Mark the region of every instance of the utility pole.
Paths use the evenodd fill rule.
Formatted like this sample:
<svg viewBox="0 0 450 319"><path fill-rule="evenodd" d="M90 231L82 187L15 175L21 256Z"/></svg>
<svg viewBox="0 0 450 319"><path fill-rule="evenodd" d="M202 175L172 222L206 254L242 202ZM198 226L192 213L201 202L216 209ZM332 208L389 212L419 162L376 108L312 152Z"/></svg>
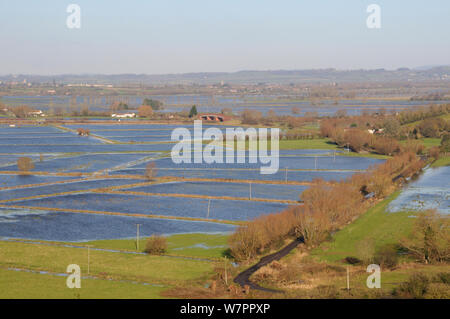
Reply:
<svg viewBox="0 0 450 319"><path fill-rule="evenodd" d="M347 290L348 292L350 288L349 277L349 266L347 266Z"/></svg>
<svg viewBox="0 0 450 319"><path fill-rule="evenodd" d="M92 245L87 245L88 255L88 260L87 271L88 276L90 272L90 247L92 247Z"/></svg>
<svg viewBox="0 0 450 319"><path fill-rule="evenodd" d="M315 170L317 170L317 156L315 156Z"/></svg>
<svg viewBox="0 0 450 319"><path fill-rule="evenodd" d="M251 201L252 196L252 192L251 181L249 184L249 198Z"/></svg>
<svg viewBox="0 0 450 319"><path fill-rule="evenodd" d="M139 235L140 225L142 224L136 224L137 226L136 241L136 250L139 251Z"/></svg>
<svg viewBox="0 0 450 319"><path fill-rule="evenodd" d="M209 198L208 205L207 218L209 218L210 214L210 205L211 201Z"/></svg>
<svg viewBox="0 0 450 319"><path fill-rule="evenodd" d="M227 272L227 258L225 255L224 260L224 265L225 281L225 282L228 287Z"/></svg>
<svg viewBox="0 0 450 319"><path fill-rule="evenodd" d="M285 183L287 183L287 166L285 169Z"/></svg>

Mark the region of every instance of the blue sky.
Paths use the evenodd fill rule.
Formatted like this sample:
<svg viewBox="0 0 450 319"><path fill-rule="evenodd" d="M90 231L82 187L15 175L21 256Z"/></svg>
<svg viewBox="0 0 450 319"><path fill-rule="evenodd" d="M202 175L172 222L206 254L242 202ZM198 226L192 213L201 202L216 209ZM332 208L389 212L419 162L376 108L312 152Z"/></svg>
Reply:
<svg viewBox="0 0 450 319"><path fill-rule="evenodd" d="M121 0L38 0L0 0L0 74L19 73L36 74L89 73L145 73L149 74L251 70L301 69L334 67L340 69L415 67L425 65L450 64L450 0L385 0L276 0ZM81 6L81 29L68 29L66 8L71 2ZM371 2L381 6L381 29L368 29L366 8Z"/></svg>

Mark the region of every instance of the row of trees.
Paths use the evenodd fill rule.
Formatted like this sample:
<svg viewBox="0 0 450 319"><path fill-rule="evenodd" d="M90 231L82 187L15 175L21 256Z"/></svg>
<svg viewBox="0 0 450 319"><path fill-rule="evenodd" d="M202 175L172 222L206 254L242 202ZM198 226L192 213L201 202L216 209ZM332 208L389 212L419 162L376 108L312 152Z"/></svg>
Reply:
<svg viewBox="0 0 450 319"><path fill-rule="evenodd" d="M400 145L398 139L419 139L423 137L429 137L440 138L450 131L450 122L440 117L431 118L430 116L438 116L442 114L446 114L448 105L442 105L440 106L432 106L416 111L410 111L402 112L397 115L390 115L382 118L371 116L364 116L344 118L329 118L321 120L320 132L323 137L327 137L337 144L342 147L348 147L356 152L367 151L374 152L380 154L390 155L401 152L405 148L409 150L416 149L418 155L423 151L423 145L415 144L408 142L404 145ZM415 125L401 125L408 120L422 119Z"/></svg>
<svg viewBox="0 0 450 319"><path fill-rule="evenodd" d="M398 119L402 125L419 121L429 118L445 115L450 113L450 104L442 104L438 105L432 105L427 107L423 107L417 110L409 111L404 111L398 114Z"/></svg>
<svg viewBox="0 0 450 319"><path fill-rule="evenodd" d="M364 173L354 175L345 181L331 183L316 179L313 186L303 192L300 197L304 205L292 206L281 212L259 217L244 226L240 226L230 238L229 242L232 255L238 260L243 261L251 259L266 250L277 246L287 238L295 236L303 238L307 245L315 245L328 238L332 232L349 223L366 210L370 204L371 200L385 197L393 191L401 178L409 177L422 168L424 164L414 153L408 152L394 157L379 166L373 167Z"/></svg>
<svg viewBox="0 0 450 319"><path fill-rule="evenodd" d="M329 138L340 147L347 147L355 152L367 151L385 155L392 155L401 152L402 148L397 140L388 136L372 134L365 130L354 128L344 129L346 128L337 127L325 120L322 122L321 131L322 136Z"/></svg>

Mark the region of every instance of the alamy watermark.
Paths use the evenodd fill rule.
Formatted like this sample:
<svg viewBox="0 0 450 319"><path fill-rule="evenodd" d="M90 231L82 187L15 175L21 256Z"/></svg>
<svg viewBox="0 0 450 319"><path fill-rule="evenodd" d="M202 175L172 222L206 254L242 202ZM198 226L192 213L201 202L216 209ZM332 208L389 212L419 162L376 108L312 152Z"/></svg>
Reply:
<svg viewBox="0 0 450 319"><path fill-rule="evenodd" d="M369 15L367 18L366 22L367 28L372 29L380 29L381 27L381 7L377 4L370 4L367 8L366 10Z"/></svg>
<svg viewBox="0 0 450 319"><path fill-rule="evenodd" d="M66 20L66 24L67 28L72 29L80 29L81 27L81 9L79 5L77 4L70 4L69 6L68 4L66 11L69 15Z"/></svg>
<svg viewBox="0 0 450 319"><path fill-rule="evenodd" d="M66 283L67 287L71 289L76 288L81 288L81 270L79 265L75 264L70 264L69 266L68 264L66 271L69 275L67 278Z"/></svg>
<svg viewBox="0 0 450 319"><path fill-rule="evenodd" d="M381 269L379 265L375 264L370 264L365 271L372 274L367 277L366 284L369 289L376 288L381 288Z"/></svg>
<svg viewBox="0 0 450 319"><path fill-rule="evenodd" d="M194 136L192 136L191 131L183 127L177 128L172 131L171 140L177 142L171 152L171 158L175 164L188 163L205 163L209 164L216 163L239 164L246 163L247 158L249 163L261 163L260 174L274 174L278 172L279 166L279 129L277 128L226 128L225 139L222 131L218 128L210 127L203 131L202 121L196 120L194 123ZM203 149L205 139L211 141ZM248 156L246 156L246 141L248 141ZM268 150L268 140L270 137L270 153Z"/></svg>

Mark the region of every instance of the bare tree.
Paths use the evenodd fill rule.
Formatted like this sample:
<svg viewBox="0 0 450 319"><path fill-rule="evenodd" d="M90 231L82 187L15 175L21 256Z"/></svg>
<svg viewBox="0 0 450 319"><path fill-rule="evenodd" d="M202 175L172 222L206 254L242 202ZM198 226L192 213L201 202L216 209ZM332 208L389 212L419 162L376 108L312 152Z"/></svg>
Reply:
<svg viewBox="0 0 450 319"><path fill-rule="evenodd" d="M155 162L149 162L146 166L145 172L145 176L150 180L155 179L153 178L157 176L156 175L157 171Z"/></svg>
<svg viewBox="0 0 450 319"><path fill-rule="evenodd" d="M439 216L435 210L429 210L418 217L415 223L410 237L402 240L401 245L412 255L427 263L447 261L450 259L450 231L449 222L447 218Z"/></svg>
<svg viewBox="0 0 450 319"><path fill-rule="evenodd" d="M19 170L23 172L28 172L34 168L34 164L31 159L32 158L26 157L19 157L17 161L17 165Z"/></svg>

